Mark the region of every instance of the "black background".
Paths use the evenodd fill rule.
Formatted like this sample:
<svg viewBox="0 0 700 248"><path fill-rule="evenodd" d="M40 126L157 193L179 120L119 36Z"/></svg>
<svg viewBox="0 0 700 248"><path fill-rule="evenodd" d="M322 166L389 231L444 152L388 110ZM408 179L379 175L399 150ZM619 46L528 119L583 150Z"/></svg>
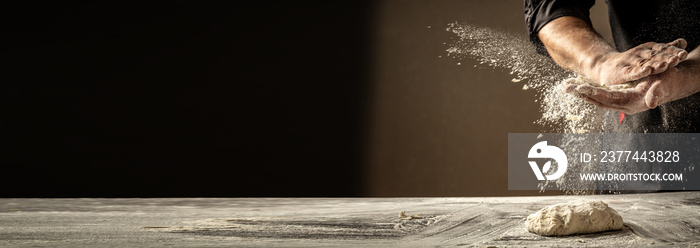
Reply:
<svg viewBox="0 0 700 248"><path fill-rule="evenodd" d="M257 3L239 3L235 1L154 3L92 2L77 4L49 3L8 6L3 37L8 44L3 53L10 66L6 67L0 89L0 163L3 169L0 184L0 197L122 197L219 196L361 196L361 176L370 66L369 53L371 5L363 1L249 1Z"/></svg>

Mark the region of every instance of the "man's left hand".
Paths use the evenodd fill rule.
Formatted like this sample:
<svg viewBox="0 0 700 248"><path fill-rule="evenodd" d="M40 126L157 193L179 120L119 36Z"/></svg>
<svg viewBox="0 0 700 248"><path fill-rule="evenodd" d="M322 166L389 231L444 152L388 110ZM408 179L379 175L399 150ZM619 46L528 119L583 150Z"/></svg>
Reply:
<svg viewBox="0 0 700 248"><path fill-rule="evenodd" d="M567 81L562 85L567 93L572 94L600 108L621 111L630 114L636 113L650 109L645 102L645 96L650 88L648 82L641 82L633 89L616 90L612 89L607 89L586 84L577 84L574 79Z"/></svg>

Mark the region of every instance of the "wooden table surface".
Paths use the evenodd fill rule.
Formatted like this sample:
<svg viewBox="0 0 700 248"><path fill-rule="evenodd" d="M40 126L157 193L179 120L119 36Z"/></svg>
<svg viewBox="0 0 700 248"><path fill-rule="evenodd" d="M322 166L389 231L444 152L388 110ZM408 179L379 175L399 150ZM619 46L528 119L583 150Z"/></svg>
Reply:
<svg viewBox="0 0 700 248"><path fill-rule="evenodd" d="M104 199L94 198L72 199L0 199L0 247L229 247L234 246L257 247L298 247L359 246L380 247L391 246L412 247L417 246L530 247L587 246L624 247L665 246L700 247L700 192L672 192L666 193L609 195L464 198L154 198ZM545 206L581 198L602 200L621 213L626 227L620 231L561 237L543 237L527 232L524 226L525 218ZM422 218L398 218L402 210L407 216L418 215Z"/></svg>

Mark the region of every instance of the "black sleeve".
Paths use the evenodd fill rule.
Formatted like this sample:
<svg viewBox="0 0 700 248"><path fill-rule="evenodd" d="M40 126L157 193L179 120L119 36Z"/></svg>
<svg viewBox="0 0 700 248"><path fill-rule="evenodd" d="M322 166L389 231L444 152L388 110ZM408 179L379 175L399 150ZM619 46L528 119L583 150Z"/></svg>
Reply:
<svg viewBox="0 0 700 248"><path fill-rule="evenodd" d="M535 46L538 53L549 56L546 49L537 35L540 29L549 22L557 18L564 16L572 16L577 17L585 21L592 26L590 18L589 19L590 8L595 4L595 0L525 0L524 2L525 18L530 40Z"/></svg>

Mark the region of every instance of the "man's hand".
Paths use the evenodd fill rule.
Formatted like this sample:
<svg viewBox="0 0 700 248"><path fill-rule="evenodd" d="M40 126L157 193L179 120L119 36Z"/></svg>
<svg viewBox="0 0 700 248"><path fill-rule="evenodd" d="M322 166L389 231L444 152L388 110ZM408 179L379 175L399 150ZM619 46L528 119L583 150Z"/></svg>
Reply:
<svg viewBox="0 0 700 248"><path fill-rule="evenodd" d="M545 46L549 54L557 64L566 69L584 75L600 84L608 86L637 80L647 76L659 74L685 60L688 54L684 49L687 45L686 41L681 39L668 43L646 43L621 53L611 46L584 21L576 17L564 16L551 21L538 32L538 36Z"/></svg>
<svg viewBox="0 0 700 248"><path fill-rule="evenodd" d="M678 39L674 41L666 44L660 43L648 42L621 53L617 52L611 52L602 56L599 62L595 62L587 69L589 78L601 84L607 86L629 82L641 79L648 76L663 73L669 68L674 67L687 58L688 53L684 50L688 43L683 39Z"/></svg>
<svg viewBox="0 0 700 248"><path fill-rule="evenodd" d="M647 110L649 109L645 101L645 97L650 87L649 86L648 82L641 82L633 89L615 90L598 87L586 84L579 84L575 82L576 81L572 79L564 82L562 86L567 93L574 95L600 108L621 111L625 113L632 114Z"/></svg>
<svg viewBox="0 0 700 248"><path fill-rule="evenodd" d="M563 87L566 92L577 96L601 108L621 111L630 114L632 114L654 108L662 104L684 98L700 91L700 46L691 52L686 60L674 67L670 67L662 73L649 76L637 81L638 83L634 89L620 90L611 90L593 86L577 84L573 80L564 82Z"/></svg>

